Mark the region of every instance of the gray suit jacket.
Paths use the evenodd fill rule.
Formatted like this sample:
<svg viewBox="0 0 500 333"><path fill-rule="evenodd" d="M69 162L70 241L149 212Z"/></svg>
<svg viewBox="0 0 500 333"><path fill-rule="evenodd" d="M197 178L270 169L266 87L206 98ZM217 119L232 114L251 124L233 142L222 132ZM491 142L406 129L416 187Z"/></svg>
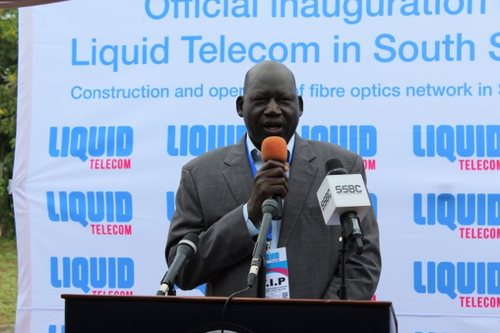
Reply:
<svg viewBox="0 0 500 333"><path fill-rule="evenodd" d="M208 152L187 163L182 169L181 181L176 196L176 209L172 219L167 241L166 252L168 264L172 263L178 242L189 232L200 234L200 241L196 255L189 261L179 276L177 283L180 289L189 290L207 282L206 296L227 296L246 287L251 257L255 242L249 234L243 217L242 206L250 199L253 177L243 137L237 144ZM360 156L337 145L316 141L304 140L297 134L288 183L290 191L285 201L278 247L286 247L289 273L290 297L308 299L337 299L340 284L339 259L339 239L342 229L337 226L325 226L316 193L326 175L325 162L333 157L341 161L348 173L359 173L366 180L363 162ZM364 254L356 255L352 246L347 256L346 277L349 299L370 299L374 293L378 283L381 269L381 258L379 248L379 230L372 208L361 223L364 235ZM256 287L239 296L256 296Z"/></svg>

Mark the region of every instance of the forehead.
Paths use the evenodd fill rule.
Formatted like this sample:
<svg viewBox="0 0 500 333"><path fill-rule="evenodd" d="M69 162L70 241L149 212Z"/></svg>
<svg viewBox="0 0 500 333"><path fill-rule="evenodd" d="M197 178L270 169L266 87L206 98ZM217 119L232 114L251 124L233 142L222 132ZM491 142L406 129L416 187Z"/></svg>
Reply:
<svg viewBox="0 0 500 333"><path fill-rule="evenodd" d="M264 65L262 66L253 68L248 74L246 81L245 88L253 91L256 90L285 90L283 91L291 90L295 91L295 81L293 75L286 67L274 65Z"/></svg>

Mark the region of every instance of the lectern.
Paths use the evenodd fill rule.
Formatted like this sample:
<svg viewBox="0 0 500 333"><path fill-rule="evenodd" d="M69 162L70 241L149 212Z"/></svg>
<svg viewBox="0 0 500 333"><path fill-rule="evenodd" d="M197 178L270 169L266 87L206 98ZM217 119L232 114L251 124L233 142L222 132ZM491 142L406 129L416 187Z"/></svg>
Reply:
<svg viewBox="0 0 500 333"><path fill-rule="evenodd" d="M117 296L83 295L67 295L61 295L65 302L65 333L134 332L145 332L149 333L162 332L191 332L196 333L217 331L223 328L225 332L321 332L356 333L397 333L397 321L391 302L320 300L295 300L248 298L234 298L228 304L224 318L224 327L221 326L221 317L226 298L218 297Z"/></svg>

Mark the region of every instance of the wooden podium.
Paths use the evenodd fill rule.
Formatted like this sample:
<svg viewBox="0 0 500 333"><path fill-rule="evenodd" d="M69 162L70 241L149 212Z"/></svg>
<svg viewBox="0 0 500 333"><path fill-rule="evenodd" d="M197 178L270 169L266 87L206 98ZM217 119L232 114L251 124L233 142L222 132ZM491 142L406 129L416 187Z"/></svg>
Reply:
<svg viewBox="0 0 500 333"><path fill-rule="evenodd" d="M288 332L391 333L397 333L397 323L391 302L317 300L242 298L235 298L230 301L226 309L223 328L221 324L222 312L226 298L218 297L139 296L70 295L61 295L65 302L65 333L134 332L142 332L152 333L159 332L191 332L196 333L216 331L224 328L224 332Z"/></svg>

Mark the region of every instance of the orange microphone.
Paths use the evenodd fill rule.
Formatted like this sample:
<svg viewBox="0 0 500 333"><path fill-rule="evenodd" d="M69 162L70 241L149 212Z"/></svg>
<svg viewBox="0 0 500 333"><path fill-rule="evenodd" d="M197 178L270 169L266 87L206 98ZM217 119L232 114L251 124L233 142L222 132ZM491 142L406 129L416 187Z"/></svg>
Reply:
<svg viewBox="0 0 500 333"><path fill-rule="evenodd" d="M261 152L264 163L270 160L274 160L279 161L285 163L288 158L288 153L286 141L282 137L276 136L271 136L264 139L261 146ZM278 220L282 218L282 198L279 196L274 196L273 198L277 203L277 210L273 216L274 219Z"/></svg>
<svg viewBox="0 0 500 333"><path fill-rule="evenodd" d="M288 153L286 141L282 137L276 136L271 136L264 139L262 143L261 150L263 161L266 162L269 160L274 160L284 162L286 162L288 158Z"/></svg>

